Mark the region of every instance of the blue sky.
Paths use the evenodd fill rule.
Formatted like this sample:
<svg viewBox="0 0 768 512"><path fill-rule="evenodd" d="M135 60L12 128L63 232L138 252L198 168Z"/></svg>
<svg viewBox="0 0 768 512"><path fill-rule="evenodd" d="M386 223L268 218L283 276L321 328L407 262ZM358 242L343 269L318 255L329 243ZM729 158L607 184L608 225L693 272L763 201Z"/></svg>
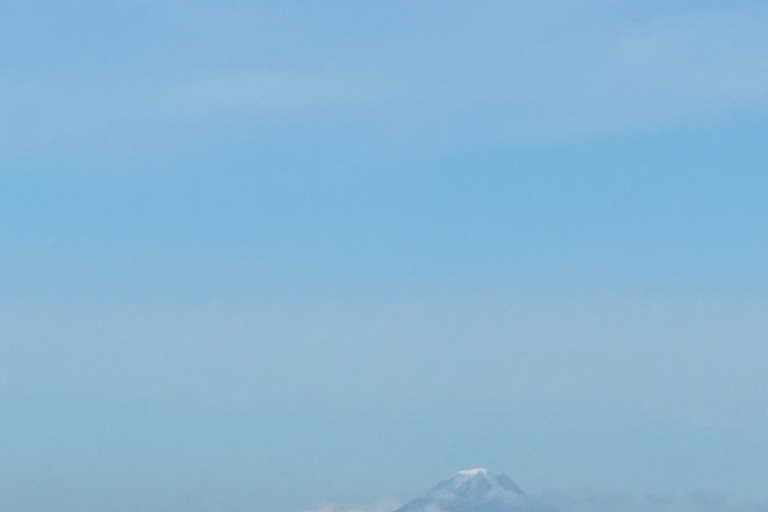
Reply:
<svg viewBox="0 0 768 512"><path fill-rule="evenodd" d="M578 512L587 504L634 510L684 510L702 496L713 510L736 510L742 501L765 507L768 413L767 226L768 158L768 11L760 1L364 2L9 1L0 10L0 223L1 421L0 506L6 510L212 510L301 512L330 502L373 510L381 499L407 500L458 469L486 465ZM632 494L684 498L638 501Z"/></svg>

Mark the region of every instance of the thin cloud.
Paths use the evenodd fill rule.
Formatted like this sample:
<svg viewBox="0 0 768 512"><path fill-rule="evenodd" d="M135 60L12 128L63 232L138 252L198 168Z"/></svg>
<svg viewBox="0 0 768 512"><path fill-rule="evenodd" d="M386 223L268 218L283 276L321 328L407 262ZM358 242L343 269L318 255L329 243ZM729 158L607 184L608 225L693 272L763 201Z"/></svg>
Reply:
<svg viewBox="0 0 768 512"><path fill-rule="evenodd" d="M585 491L578 493L551 493L542 497L563 512L764 512L768 510L768 503L728 496L715 491L707 490L694 491L686 494L659 493L635 494L603 490L599 491Z"/></svg>
<svg viewBox="0 0 768 512"><path fill-rule="evenodd" d="M763 50L768 44L765 14L743 10L663 13L636 21L621 19L613 5L597 2L579 11L572 6L548 13L535 10L497 15L520 16L539 31L524 30L514 38L488 15L472 14L473 25L458 23L462 10L454 6L424 34L394 30L382 44L363 43L359 34L342 51L320 41L305 50L320 60L312 64L287 60L279 65L216 66L127 67L119 73L95 67L74 74L46 69L0 77L0 133L5 141L0 149L5 154L39 153L41 142L49 153L69 148L107 151L127 144L144 154L155 145L184 149L199 142L200 134L270 130L278 126L296 126L325 133L332 125L340 142L364 129L370 139L386 146L409 144L472 144L503 140L550 139L576 135L652 129L694 121L699 122L764 111L768 105L768 61ZM304 48L309 42L296 40L292 43ZM342 126L357 125L347 134ZM597 29L591 21L602 20Z"/></svg>
<svg viewBox="0 0 768 512"><path fill-rule="evenodd" d="M768 502L753 501L731 497L712 490L699 490L684 494L666 493L656 493L636 494L606 490L563 493L554 491L536 497L542 502L553 506L559 512L764 512L768 511ZM314 509L305 510L304 512L392 512L402 505L398 501L389 499L368 508L345 507L337 504L326 504Z"/></svg>
<svg viewBox="0 0 768 512"><path fill-rule="evenodd" d="M387 498L368 508L350 508L335 504L324 504L318 508L305 510L304 512L392 512L398 509L402 504L398 501L391 498Z"/></svg>

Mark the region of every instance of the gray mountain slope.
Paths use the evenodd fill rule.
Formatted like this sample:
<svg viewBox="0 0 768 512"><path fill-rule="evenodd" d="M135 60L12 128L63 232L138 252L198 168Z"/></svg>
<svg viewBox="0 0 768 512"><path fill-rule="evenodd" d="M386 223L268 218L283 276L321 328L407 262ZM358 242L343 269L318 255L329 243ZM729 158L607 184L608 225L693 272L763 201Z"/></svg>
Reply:
<svg viewBox="0 0 768 512"><path fill-rule="evenodd" d="M504 475L495 475L482 468L479 468L460 472L449 479L440 483L424 496L408 503L395 512L556 512L554 509L525 495L514 482Z"/></svg>

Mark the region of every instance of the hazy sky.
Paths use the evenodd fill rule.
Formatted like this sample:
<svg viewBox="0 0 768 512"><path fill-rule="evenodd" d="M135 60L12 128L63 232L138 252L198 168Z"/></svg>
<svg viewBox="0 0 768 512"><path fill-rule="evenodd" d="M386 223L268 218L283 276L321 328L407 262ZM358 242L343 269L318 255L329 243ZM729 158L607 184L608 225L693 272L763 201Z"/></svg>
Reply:
<svg viewBox="0 0 768 512"><path fill-rule="evenodd" d="M408 500L459 469L484 465L574 511L721 510L741 501L768 508L768 67L768 3L755 1L590 0L356 1L5 0L0 7L0 320L0 508L7 512L197 511L300 512L328 503L371 508L382 499Z"/></svg>

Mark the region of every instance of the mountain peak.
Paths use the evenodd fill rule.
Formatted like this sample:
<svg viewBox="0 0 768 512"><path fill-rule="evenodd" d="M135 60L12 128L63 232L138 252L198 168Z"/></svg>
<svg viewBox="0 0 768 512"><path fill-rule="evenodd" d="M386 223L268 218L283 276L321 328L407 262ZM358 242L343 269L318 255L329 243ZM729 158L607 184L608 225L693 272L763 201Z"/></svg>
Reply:
<svg viewBox="0 0 768 512"><path fill-rule="evenodd" d="M395 512L541 512L545 509L534 501L529 499L512 480L503 475L496 475L483 468L476 468L460 471L451 478L440 483L424 496L407 504Z"/></svg>
<svg viewBox="0 0 768 512"><path fill-rule="evenodd" d="M496 475L483 468L476 468L461 471L448 480L442 482L431 491L430 495L437 496L443 496L450 494L462 499L467 500L488 502L496 500L510 501L516 499L524 494L514 482L504 475Z"/></svg>

